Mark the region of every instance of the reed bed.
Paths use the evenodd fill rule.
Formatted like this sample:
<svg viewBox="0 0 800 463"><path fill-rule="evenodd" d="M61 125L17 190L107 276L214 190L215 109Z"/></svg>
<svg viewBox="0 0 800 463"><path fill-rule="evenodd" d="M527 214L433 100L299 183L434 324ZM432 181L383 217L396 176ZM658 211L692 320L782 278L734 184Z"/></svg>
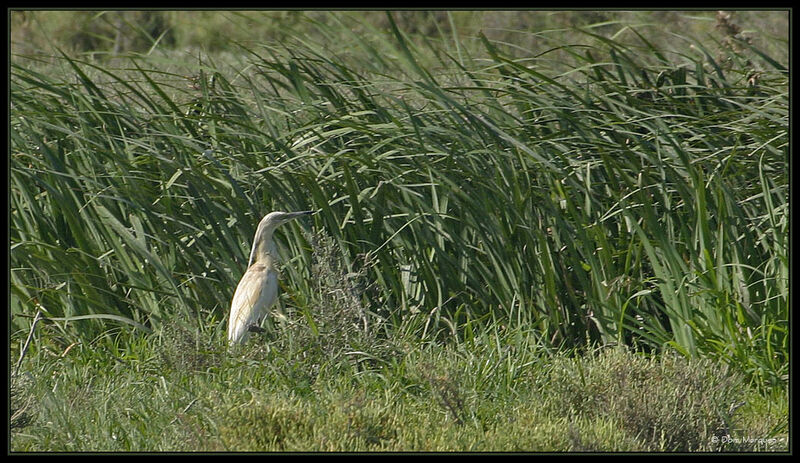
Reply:
<svg viewBox="0 0 800 463"><path fill-rule="evenodd" d="M53 342L62 349L79 339L113 340L120 329L156 330L179 318L220 339L232 292L245 267L254 228L263 214L272 210L319 210L312 220L285 227L278 237L283 256L283 304L314 319L314 284L310 280L315 255L308 230L324 230L344 257L345 268L370 282L357 297L387 332L401 331L421 338L470 342L486 326L530 330L552 348L623 344L646 350L675 350L689 357L710 356L731 364L760 386L782 384L788 375L788 69L739 35L721 35L716 42L675 35L673 50L657 48L636 27L624 26L610 38L588 27L577 30L584 43L563 43L557 31L519 33L546 48L534 55L480 34L470 41L444 33L424 41L408 34L388 15L386 29L358 35L335 23L316 23L316 37L277 43L236 43L225 59L204 55L191 62L139 55L98 60L64 53L41 60L12 58L10 81L10 272L12 340L27 334L37 311L47 318Z"/></svg>

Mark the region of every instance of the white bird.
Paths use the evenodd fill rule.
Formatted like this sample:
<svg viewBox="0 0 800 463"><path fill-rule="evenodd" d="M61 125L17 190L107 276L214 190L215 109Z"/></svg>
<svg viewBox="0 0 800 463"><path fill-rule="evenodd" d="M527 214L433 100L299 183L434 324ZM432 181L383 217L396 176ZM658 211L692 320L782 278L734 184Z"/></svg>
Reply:
<svg viewBox="0 0 800 463"><path fill-rule="evenodd" d="M314 211L288 212L280 212L276 211L268 214L260 221L254 239L247 269L237 286L232 301L228 327L228 340L231 345L244 343L247 339L250 331L259 331L259 323L277 299L278 287L278 273L276 267L277 247L273 239L273 232L280 225L298 217L312 214Z"/></svg>

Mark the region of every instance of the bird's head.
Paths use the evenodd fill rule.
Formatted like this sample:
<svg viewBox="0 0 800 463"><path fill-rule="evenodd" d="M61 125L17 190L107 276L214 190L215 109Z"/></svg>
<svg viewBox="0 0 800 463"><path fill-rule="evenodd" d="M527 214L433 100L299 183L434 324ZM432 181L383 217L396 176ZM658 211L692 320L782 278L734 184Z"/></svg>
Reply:
<svg viewBox="0 0 800 463"><path fill-rule="evenodd" d="M256 234L256 242L262 239L271 239L272 232L279 226L293 219L315 213L312 211L288 212L276 211L270 213L263 217L258 226Z"/></svg>
<svg viewBox="0 0 800 463"><path fill-rule="evenodd" d="M300 217L313 214L315 211L286 212L276 211L265 215L259 224L259 228L266 227L275 229L274 228L291 220Z"/></svg>
<svg viewBox="0 0 800 463"><path fill-rule="evenodd" d="M271 254L275 255L275 245L272 239L273 232L279 226L291 220L296 218L313 214L313 211L288 212L276 211L270 213L263 217L259 224L255 235L248 265L249 268L260 256Z"/></svg>

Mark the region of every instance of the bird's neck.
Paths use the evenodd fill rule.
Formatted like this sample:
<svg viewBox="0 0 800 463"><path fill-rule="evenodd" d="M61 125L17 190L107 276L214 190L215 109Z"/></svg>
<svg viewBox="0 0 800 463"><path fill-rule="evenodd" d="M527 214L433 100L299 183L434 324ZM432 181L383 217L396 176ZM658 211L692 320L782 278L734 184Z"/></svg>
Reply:
<svg viewBox="0 0 800 463"><path fill-rule="evenodd" d="M255 241L252 248L248 267L258 263L270 265L277 256L277 247L272 238L272 230L265 230Z"/></svg>

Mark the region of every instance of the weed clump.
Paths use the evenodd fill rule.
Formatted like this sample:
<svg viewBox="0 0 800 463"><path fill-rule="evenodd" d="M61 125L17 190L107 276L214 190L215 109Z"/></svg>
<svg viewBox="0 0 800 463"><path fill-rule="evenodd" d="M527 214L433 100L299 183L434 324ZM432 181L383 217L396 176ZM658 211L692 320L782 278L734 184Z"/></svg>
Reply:
<svg viewBox="0 0 800 463"><path fill-rule="evenodd" d="M362 303L362 296L365 286L366 265L355 272L349 272L333 239L328 235L321 231L308 237L314 251L311 273L311 285L313 293L315 310L311 317L313 324L321 335L317 339L318 344L327 355L334 355L346 349L351 349L371 338L380 321L375 315L367 311Z"/></svg>
<svg viewBox="0 0 800 463"><path fill-rule="evenodd" d="M357 364L371 366L399 353L396 343L388 336L384 319L366 308L363 300L370 287L365 276L370 264L366 262L355 271L349 270L335 241L323 231L305 235L313 250L313 257L309 282L309 298L303 307L281 316L284 322L278 324L279 336L269 345L281 351L294 351L312 368L317 370L320 364L334 364L344 356Z"/></svg>
<svg viewBox="0 0 800 463"><path fill-rule="evenodd" d="M719 370L708 360L688 360L682 357L665 354L659 359L646 358L622 349L612 349L582 358L559 360L550 373L548 389L557 399L553 401L554 410L567 410L572 417L584 417L614 420L636 439L644 451L723 451L724 437L732 433L729 424L742 396L742 382L740 377L724 368Z"/></svg>
<svg viewBox="0 0 800 463"><path fill-rule="evenodd" d="M431 392L435 397L441 408L446 411L457 425L462 426L465 424L465 420L468 414L463 397L462 386L456 375L449 372L445 372L439 371L434 365L425 363L420 370L421 377L429 383Z"/></svg>
<svg viewBox="0 0 800 463"><path fill-rule="evenodd" d="M397 440L398 424L394 422L392 414L383 407L376 407L363 391L356 391L340 410L346 423L345 430L348 438L361 443L368 448L378 448L385 443Z"/></svg>
<svg viewBox="0 0 800 463"><path fill-rule="evenodd" d="M11 376L9 391L10 414L9 427L12 430L18 430L30 425L34 420L35 405L37 402L36 398L30 391L33 386L33 380L27 375L15 374Z"/></svg>
<svg viewBox="0 0 800 463"><path fill-rule="evenodd" d="M233 451L283 451L293 449L292 443L303 437L307 436L312 430L313 422L308 414L294 404L272 396L270 400L258 401L230 410L220 428L220 435L226 449Z"/></svg>
<svg viewBox="0 0 800 463"><path fill-rule="evenodd" d="M204 336L196 330L192 330L177 323L163 324L158 335L160 346L157 357L161 364L170 369L180 371L204 371L211 367L219 366L223 361L224 353L218 344L210 337Z"/></svg>

